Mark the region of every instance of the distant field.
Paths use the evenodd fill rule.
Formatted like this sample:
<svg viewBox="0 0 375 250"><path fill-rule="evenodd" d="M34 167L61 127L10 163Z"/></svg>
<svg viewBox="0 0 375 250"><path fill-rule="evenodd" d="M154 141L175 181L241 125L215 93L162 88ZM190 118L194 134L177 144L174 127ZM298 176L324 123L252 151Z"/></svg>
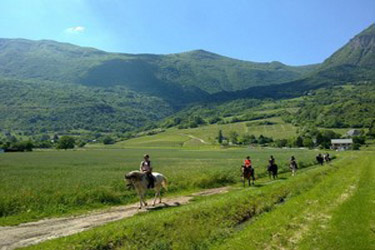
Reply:
<svg viewBox="0 0 375 250"><path fill-rule="evenodd" d="M170 182L168 194L175 194L183 192L232 184L239 182L240 166L245 156L250 155L253 159L257 175L264 175L268 157L274 155L281 169L286 169L289 157L294 154L301 165L312 165L316 151L302 150L258 149L236 149L218 150L212 149L200 150L158 149L97 149L70 151L43 151L27 153L6 153L0 155L0 225L13 224L54 215L59 215L88 210L101 207L132 202L136 200L134 191L125 190L123 178L125 172L137 169L144 153L150 154L155 170L165 174Z"/></svg>
<svg viewBox="0 0 375 250"><path fill-rule="evenodd" d="M275 117L271 118L253 121L223 124L217 124L202 126L198 128L186 129L175 129L177 128L168 129L164 132L150 136L144 136L123 141L109 147L118 148L174 148L178 147L185 148L220 148L216 141L220 129L224 136L228 136L231 131L237 132L240 136L245 134L254 135L258 137L261 135L274 138L272 139L287 139L296 136L297 129L298 128L289 123L285 123L280 117ZM335 132L344 135L350 128L344 129L333 129ZM97 147L101 145L89 145L89 147ZM261 124L269 121L272 124Z"/></svg>
<svg viewBox="0 0 375 250"><path fill-rule="evenodd" d="M131 148L135 147L144 148L158 148L163 147L172 148L176 147L193 148L205 148L220 147L216 143L216 138L218 135L219 130L222 130L224 136L228 136L231 131L235 131L240 135L248 134L258 136L262 135L274 138L275 139L289 138L295 136L297 128L291 124L285 123L279 117L247 122L243 122L224 124L217 124L202 126L198 128L186 129L177 129L175 128L169 129L164 132L150 136L144 136L120 142L112 146L116 148ZM259 125L259 123L267 121L274 123L270 125Z"/></svg>

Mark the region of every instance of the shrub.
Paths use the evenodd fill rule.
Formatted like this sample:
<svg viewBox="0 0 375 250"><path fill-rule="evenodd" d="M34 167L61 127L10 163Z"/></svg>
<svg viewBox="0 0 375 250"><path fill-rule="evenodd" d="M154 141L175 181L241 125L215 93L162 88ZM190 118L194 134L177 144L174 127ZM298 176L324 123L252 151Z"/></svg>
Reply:
<svg viewBox="0 0 375 250"><path fill-rule="evenodd" d="M115 142L115 141L112 137L108 136L105 136L103 139L103 144L107 144L106 145L110 144L114 144Z"/></svg>
<svg viewBox="0 0 375 250"><path fill-rule="evenodd" d="M75 139L73 137L69 136L63 136L58 140L56 148L59 149L70 149L74 148L75 144Z"/></svg>

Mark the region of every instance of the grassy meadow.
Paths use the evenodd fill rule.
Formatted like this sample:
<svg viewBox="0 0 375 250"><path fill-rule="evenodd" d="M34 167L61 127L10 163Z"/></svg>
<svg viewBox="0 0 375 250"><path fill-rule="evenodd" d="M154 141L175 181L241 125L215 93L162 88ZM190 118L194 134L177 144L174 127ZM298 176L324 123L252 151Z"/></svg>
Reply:
<svg viewBox="0 0 375 250"><path fill-rule="evenodd" d="M314 166L301 170L292 178L289 173L283 174L278 181L262 182L256 187L235 189L227 193L208 197L199 197L192 203L181 207L158 210L109 224L78 234L45 242L28 249L374 249L373 227L375 222L374 203L375 157L367 153L344 152L339 154L337 160L327 166Z"/></svg>
<svg viewBox="0 0 375 250"><path fill-rule="evenodd" d="M283 122L280 117L271 118L253 121L222 124L213 124L196 128L182 129L172 128L155 135L144 136L123 141L110 146L114 148L158 148L162 147L173 148L177 147L191 149L202 148L217 148L221 147L217 143L216 138L218 135L219 130L222 130L224 136L229 136L230 131L235 131L240 135L248 134L258 136L262 135L276 139L284 139L296 136L297 128L291 124ZM270 122L270 125L261 124L265 122ZM98 147L98 145L94 145L90 147Z"/></svg>
<svg viewBox="0 0 375 250"><path fill-rule="evenodd" d="M169 180L168 196L199 189L216 187L226 185L234 185L240 181L240 166L247 155L251 155L256 171L256 175L260 177L265 176L267 161L270 155L274 155L278 164L282 170L286 171L289 157L295 155L301 166L309 166L314 164L314 157L317 151L282 149L247 149L243 148L231 149L184 150L179 149L99 149L56 151L39 151L27 153L8 153L0 155L0 225L10 225L52 216L59 216L74 213L80 213L92 209L128 203L137 201L134 191L125 189L123 178L125 172L137 169L144 153L150 154L155 171L165 174Z"/></svg>

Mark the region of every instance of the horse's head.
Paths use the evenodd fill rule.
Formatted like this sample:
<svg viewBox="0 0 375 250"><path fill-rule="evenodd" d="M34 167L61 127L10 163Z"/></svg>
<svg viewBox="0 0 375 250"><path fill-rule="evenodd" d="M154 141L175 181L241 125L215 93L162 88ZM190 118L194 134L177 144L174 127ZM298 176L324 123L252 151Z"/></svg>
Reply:
<svg viewBox="0 0 375 250"><path fill-rule="evenodd" d="M145 174L141 172L137 171L132 171L128 173L124 175L124 177L126 181L131 182L137 181L141 181L143 177Z"/></svg>

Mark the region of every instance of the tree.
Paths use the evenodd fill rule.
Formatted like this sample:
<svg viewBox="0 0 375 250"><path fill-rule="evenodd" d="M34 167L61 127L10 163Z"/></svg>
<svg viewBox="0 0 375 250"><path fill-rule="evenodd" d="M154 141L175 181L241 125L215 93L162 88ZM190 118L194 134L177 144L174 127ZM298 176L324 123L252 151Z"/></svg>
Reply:
<svg viewBox="0 0 375 250"><path fill-rule="evenodd" d="M107 144L106 145L110 144L114 144L115 142L115 141L112 137L108 136L105 136L103 139L103 144Z"/></svg>
<svg viewBox="0 0 375 250"><path fill-rule="evenodd" d="M223 138L222 130L219 130L218 136L217 139L219 144L222 144L223 140L224 136Z"/></svg>
<svg viewBox="0 0 375 250"><path fill-rule="evenodd" d="M353 143L355 144L364 145L366 141L366 138L363 136L355 136L351 139L353 139Z"/></svg>
<svg viewBox="0 0 375 250"><path fill-rule="evenodd" d="M295 146L299 147L303 147L304 146L303 139L301 136L298 136L295 141Z"/></svg>
<svg viewBox="0 0 375 250"><path fill-rule="evenodd" d="M58 140L57 145L57 149L70 149L74 148L75 144L75 139L73 137L69 136L63 136Z"/></svg>
<svg viewBox="0 0 375 250"><path fill-rule="evenodd" d="M264 145L262 144L266 144L274 141L273 140L271 137L268 137L261 135L258 137L258 143Z"/></svg>
<svg viewBox="0 0 375 250"><path fill-rule="evenodd" d="M288 143L287 139L279 139L275 140L275 145L280 148L285 147L286 147Z"/></svg>
<svg viewBox="0 0 375 250"><path fill-rule="evenodd" d="M81 148L85 146L86 144L87 143L83 140L79 140L77 143L77 146Z"/></svg>
<svg viewBox="0 0 375 250"><path fill-rule="evenodd" d="M367 134L369 137L375 138L375 120L373 120L370 125L369 128L369 130Z"/></svg>
<svg viewBox="0 0 375 250"><path fill-rule="evenodd" d="M252 139L251 135L247 134L244 135L239 138L239 142L242 144L247 145L251 144L252 140Z"/></svg>
<svg viewBox="0 0 375 250"><path fill-rule="evenodd" d="M312 148L314 147L314 143L312 139L308 137L305 137L303 140L303 144L305 147Z"/></svg>
<svg viewBox="0 0 375 250"><path fill-rule="evenodd" d="M235 131L230 131L229 134L229 138L230 142L234 143L232 144L237 144L238 142L238 133Z"/></svg>

